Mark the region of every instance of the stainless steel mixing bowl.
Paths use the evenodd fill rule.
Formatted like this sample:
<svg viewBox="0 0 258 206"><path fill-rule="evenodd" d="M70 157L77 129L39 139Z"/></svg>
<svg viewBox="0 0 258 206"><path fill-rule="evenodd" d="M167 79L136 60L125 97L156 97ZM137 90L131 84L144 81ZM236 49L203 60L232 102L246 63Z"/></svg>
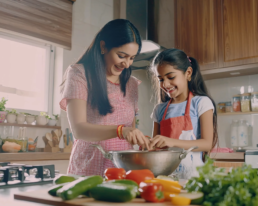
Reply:
<svg viewBox="0 0 258 206"><path fill-rule="evenodd" d="M101 151L105 158L110 159L114 164L118 168L124 168L126 171L131 170L149 169L153 172L155 176L162 175L170 175L179 165L182 159L184 159L189 152L199 147L192 147L186 151L184 149L173 147L166 149L154 151L138 151L134 150L116 151L110 151L106 152L100 145L90 145L96 147Z"/></svg>

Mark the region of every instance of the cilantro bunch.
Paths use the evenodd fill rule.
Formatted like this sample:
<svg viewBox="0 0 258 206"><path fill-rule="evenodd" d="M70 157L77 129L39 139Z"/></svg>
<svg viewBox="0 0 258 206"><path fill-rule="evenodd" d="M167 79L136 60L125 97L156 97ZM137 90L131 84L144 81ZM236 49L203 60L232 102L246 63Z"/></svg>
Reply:
<svg viewBox="0 0 258 206"><path fill-rule="evenodd" d="M206 206L258 206L258 179L257 170L252 168L251 166L243 165L245 166L234 169L228 173L224 173L224 169L213 166L213 160L208 159L203 167L198 167L199 177L194 177L190 179L186 185L186 189L190 192L199 191L204 193L204 200L203 205Z"/></svg>

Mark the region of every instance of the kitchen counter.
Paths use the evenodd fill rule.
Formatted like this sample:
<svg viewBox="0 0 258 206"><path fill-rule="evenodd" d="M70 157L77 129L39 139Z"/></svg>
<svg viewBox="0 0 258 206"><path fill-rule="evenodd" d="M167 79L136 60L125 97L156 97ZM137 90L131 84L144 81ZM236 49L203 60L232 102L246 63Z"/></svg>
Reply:
<svg viewBox="0 0 258 206"><path fill-rule="evenodd" d="M70 153L64 153L60 152L56 153L46 152L26 152L22 153L0 153L0 156L1 162L21 161L34 161L51 160L69 160L70 158Z"/></svg>
<svg viewBox="0 0 258 206"><path fill-rule="evenodd" d="M217 152L219 153L211 153L210 156L211 159L220 160L228 160L239 161L244 162L244 154L245 154L244 152L240 152L226 153L221 153Z"/></svg>
<svg viewBox="0 0 258 206"><path fill-rule="evenodd" d="M52 185L52 183L48 184L40 185L29 186L25 186L10 188L0 189L0 205L3 206L25 206L46 206L46 204L43 204L31 202L19 200L14 199L14 194L31 191L38 190L46 189L51 187Z"/></svg>

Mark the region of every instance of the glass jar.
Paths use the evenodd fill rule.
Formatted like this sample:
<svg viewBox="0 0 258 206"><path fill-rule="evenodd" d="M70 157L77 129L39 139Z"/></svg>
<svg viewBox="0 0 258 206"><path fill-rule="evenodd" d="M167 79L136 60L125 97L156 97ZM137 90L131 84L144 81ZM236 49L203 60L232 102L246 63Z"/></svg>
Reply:
<svg viewBox="0 0 258 206"><path fill-rule="evenodd" d="M241 120L243 119L239 120L238 131L238 146L241 147L248 146L248 140L249 128L246 120Z"/></svg>
<svg viewBox="0 0 258 206"><path fill-rule="evenodd" d="M236 112L241 112L241 106L240 99L241 95L234 95L233 98L233 111Z"/></svg>
<svg viewBox="0 0 258 206"><path fill-rule="evenodd" d="M225 105L226 103L225 110L227 112L232 112L232 106L231 102L226 102Z"/></svg>
<svg viewBox="0 0 258 206"><path fill-rule="evenodd" d="M226 111L226 103L225 102L221 102L219 103L218 104L218 113L225 113Z"/></svg>
<svg viewBox="0 0 258 206"><path fill-rule="evenodd" d="M244 112L250 112L251 110L251 94L249 93L245 93L241 95L241 111Z"/></svg>
<svg viewBox="0 0 258 206"><path fill-rule="evenodd" d="M231 145L233 148L237 148L238 146L238 123L239 125L238 120L232 120L231 127Z"/></svg>
<svg viewBox="0 0 258 206"><path fill-rule="evenodd" d="M255 92L251 93L251 105L252 111L258 112L258 92Z"/></svg>

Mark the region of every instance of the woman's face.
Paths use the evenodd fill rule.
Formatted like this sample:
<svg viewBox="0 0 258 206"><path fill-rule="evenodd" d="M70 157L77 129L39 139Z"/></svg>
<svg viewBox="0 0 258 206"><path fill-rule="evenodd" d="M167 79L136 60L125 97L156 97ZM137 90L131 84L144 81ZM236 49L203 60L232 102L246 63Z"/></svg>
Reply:
<svg viewBox="0 0 258 206"><path fill-rule="evenodd" d="M109 51L106 51L108 50L104 48L104 53L105 51L104 57L105 63L107 70L107 74L110 76L119 76L123 70L129 68L131 64L132 64L134 59L137 54L139 46L137 43L133 42L131 43L129 43L122 46L121 47L113 48Z"/></svg>
<svg viewBox="0 0 258 206"><path fill-rule="evenodd" d="M160 86L164 92L166 92L171 98L175 99L181 96L182 93L184 96L188 94L188 79L191 77L192 69L190 66L184 74L181 70L175 69L172 65L166 64L160 64L157 69L159 82L160 82Z"/></svg>

